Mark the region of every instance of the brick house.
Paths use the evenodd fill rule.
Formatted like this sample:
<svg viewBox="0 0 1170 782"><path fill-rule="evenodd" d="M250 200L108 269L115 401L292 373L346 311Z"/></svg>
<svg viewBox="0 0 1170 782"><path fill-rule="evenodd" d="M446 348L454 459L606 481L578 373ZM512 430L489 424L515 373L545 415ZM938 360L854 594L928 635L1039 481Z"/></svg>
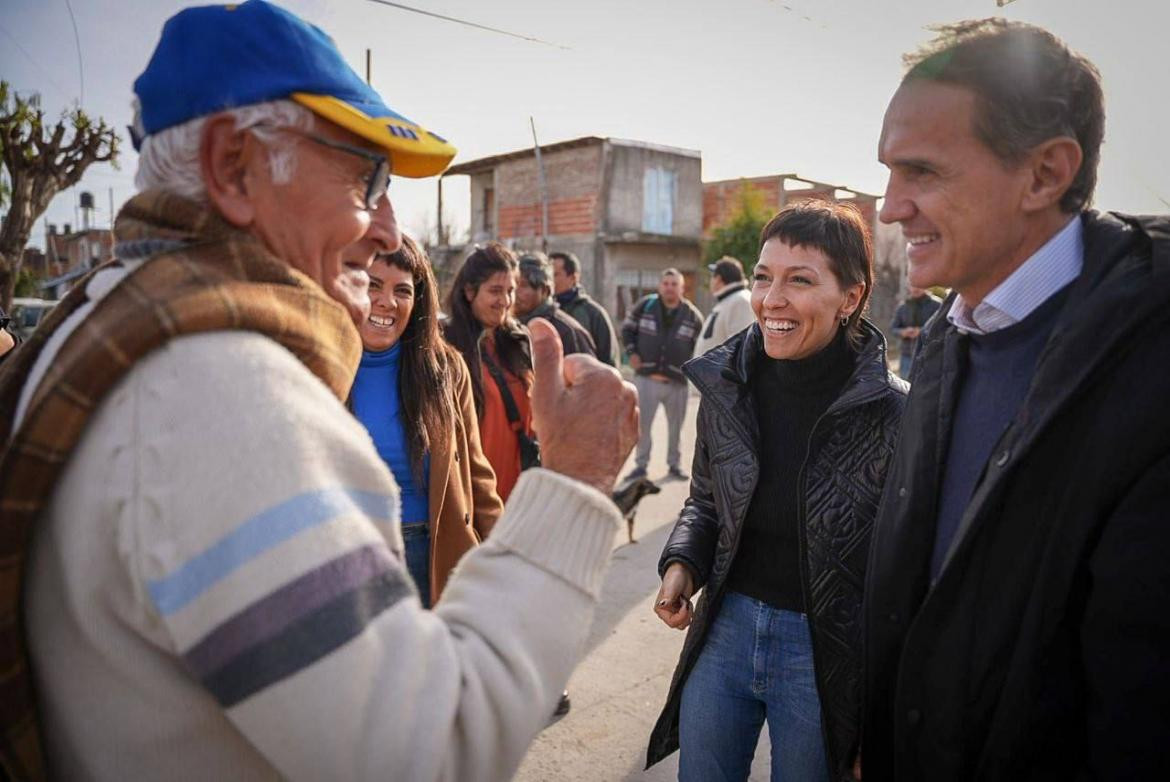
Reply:
<svg viewBox="0 0 1170 782"><path fill-rule="evenodd" d="M700 152L635 141L589 136L540 147L547 188L547 236L543 236L544 208L535 151L527 149L461 163L448 169L444 176L468 175L471 199L470 237L474 243L496 239L517 250L539 249L573 251L581 261L583 286L619 320L639 296L656 288L660 271L675 266L687 277L688 296L694 292L699 267L702 226Z"/></svg>
<svg viewBox="0 0 1170 782"><path fill-rule="evenodd" d="M56 299L64 295L75 281L86 274L89 270L111 259L113 255L114 237L112 230L88 227L72 232L70 224L65 224L62 231L58 231L57 226L51 223L46 230L46 279L41 284L46 298Z"/></svg>
<svg viewBox="0 0 1170 782"><path fill-rule="evenodd" d="M703 183L703 236L708 239L713 228L725 221L737 204L740 189L745 186L750 187L761 195L768 208L775 212L788 205L803 200L814 199L850 203L858 207L869 226L875 224L877 196L830 184L807 179L790 173L769 176L716 181Z"/></svg>

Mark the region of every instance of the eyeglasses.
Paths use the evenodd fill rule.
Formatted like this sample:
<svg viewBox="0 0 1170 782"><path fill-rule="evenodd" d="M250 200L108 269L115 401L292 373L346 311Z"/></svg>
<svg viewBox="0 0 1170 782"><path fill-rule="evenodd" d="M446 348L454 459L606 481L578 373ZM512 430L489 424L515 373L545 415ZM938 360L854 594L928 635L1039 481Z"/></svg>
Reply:
<svg viewBox="0 0 1170 782"><path fill-rule="evenodd" d="M391 175L390 158L359 147L335 141L295 128L273 126L258 122L254 127L261 126L292 133L323 146L348 153L366 160L372 166L365 180L365 191L364 202L367 210L376 210L382 197L387 193Z"/></svg>

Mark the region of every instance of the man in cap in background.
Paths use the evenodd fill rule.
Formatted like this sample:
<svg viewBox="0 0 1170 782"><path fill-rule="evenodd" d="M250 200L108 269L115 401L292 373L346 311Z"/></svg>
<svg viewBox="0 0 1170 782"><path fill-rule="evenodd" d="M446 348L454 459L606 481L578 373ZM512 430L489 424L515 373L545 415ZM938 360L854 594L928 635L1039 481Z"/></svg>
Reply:
<svg viewBox="0 0 1170 782"><path fill-rule="evenodd" d="M688 398L688 384L681 370L682 365L692 357L702 323L702 315L695 305L684 297L685 282L680 270L668 267L661 274L657 293L647 295L637 302L623 321L621 331L631 367L636 371L635 382L639 395L641 426L634 469L623 480L632 481L646 477L652 445L651 437L652 423L660 404L665 410L668 432L667 453L668 477L677 480L689 479L681 464L680 436Z"/></svg>
<svg viewBox="0 0 1170 782"><path fill-rule="evenodd" d="M746 282L742 263L734 257L725 256L707 267L711 273L710 289L717 301L707 318L695 347L694 356L699 357L756 321L751 308L751 297Z"/></svg>
<svg viewBox="0 0 1170 782"><path fill-rule="evenodd" d="M541 252L528 252L520 256L518 266L518 276L513 311L522 324L528 325L534 318L544 318L552 324L560 337L565 355L580 353L596 357L596 348L589 332L577 321L563 312L552 296L552 268L547 257Z"/></svg>
<svg viewBox="0 0 1170 782"><path fill-rule="evenodd" d="M582 646L619 519L607 495L637 432L634 392L613 371L583 357L563 363L553 328L533 322L536 373L532 406L548 469L525 473L491 539L464 560L433 614L422 609L404 566L397 487L366 433L344 407L362 347L355 325L368 316L367 270L376 253L395 251L401 240L386 192L389 173L418 177L440 173L455 152L445 141L392 111L348 66L323 32L265 1L188 9L169 20L147 69L137 81L138 193L116 221L117 258L77 286L0 374L0 528L3 738L0 759L13 779L51 775L64 779L508 779L556 703ZM40 720L32 711L32 663Z"/></svg>
<svg viewBox="0 0 1170 782"><path fill-rule="evenodd" d="M567 251L558 251L548 254L553 266L553 287L556 300L565 313L580 323L590 334L596 347L596 356L604 363L617 368L620 359L617 339L611 319L605 309L586 292L580 283L580 262L574 253Z"/></svg>

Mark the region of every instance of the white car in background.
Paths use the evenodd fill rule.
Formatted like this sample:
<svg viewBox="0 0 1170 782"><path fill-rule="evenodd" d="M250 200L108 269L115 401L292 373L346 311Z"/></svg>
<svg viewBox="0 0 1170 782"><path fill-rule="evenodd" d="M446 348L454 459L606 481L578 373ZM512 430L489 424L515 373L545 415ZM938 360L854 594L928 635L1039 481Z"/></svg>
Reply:
<svg viewBox="0 0 1170 782"><path fill-rule="evenodd" d="M27 339L39 324L47 315L57 302L55 301L36 298L19 298L12 299L12 306L8 316L12 319L8 329L22 339Z"/></svg>

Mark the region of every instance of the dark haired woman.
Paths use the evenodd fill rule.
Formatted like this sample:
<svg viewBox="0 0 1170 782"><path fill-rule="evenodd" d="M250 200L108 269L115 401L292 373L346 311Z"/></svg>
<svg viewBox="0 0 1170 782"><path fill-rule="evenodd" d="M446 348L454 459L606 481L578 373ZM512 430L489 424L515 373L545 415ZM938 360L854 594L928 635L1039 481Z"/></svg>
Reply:
<svg viewBox="0 0 1170 782"><path fill-rule="evenodd" d="M856 760L859 739L862 587L872 525L895 440L906 387L886 366L884 338L861 314L872 286L872 248L865 223L853 207L807 201L779 212L765 227L751 286L755 324L729 341L685 365L684 372L702 393L691 492L660 558L659 572L663 580L654 611L672 628L690 627L665 707L651 737L647 760L651 765L681 746L679 780L746 780L762 724L768 722L772 754L771 779L809 781L848 778ZM693 613L690 598L702 587L704 593Z"/></svg>
<svg viewBox="0 0 1170 782"><path fill-rule="evenodd" d="M472 399L470 374L461 357L440 336L437 319L439 312L437 288L427 257L414 241L404 235L401 250L377 257L370 270L371 313L360 329L364 351L351 396L352 411L370 432L377 450L389 466L401 490L402 529L409 572L418 586L424 607L438 601L449 574L462 555L488 534L503 509L491 468L483 454Z"/></svg>
<svg viewBox="0 0 1170 782"><path fill-rule="evenodd" d="M448 300L448 318L445 328L445 337L463 356L471 372L471 382L485 455L495 471L498 494L506 501L525 466L522 462L521 440L535 444L529 395L532 378L531 346L527 330L512 316L516 285L517 259L513 252L501 244L493 242L476 249L469 255L453 281Z"/></svg>

